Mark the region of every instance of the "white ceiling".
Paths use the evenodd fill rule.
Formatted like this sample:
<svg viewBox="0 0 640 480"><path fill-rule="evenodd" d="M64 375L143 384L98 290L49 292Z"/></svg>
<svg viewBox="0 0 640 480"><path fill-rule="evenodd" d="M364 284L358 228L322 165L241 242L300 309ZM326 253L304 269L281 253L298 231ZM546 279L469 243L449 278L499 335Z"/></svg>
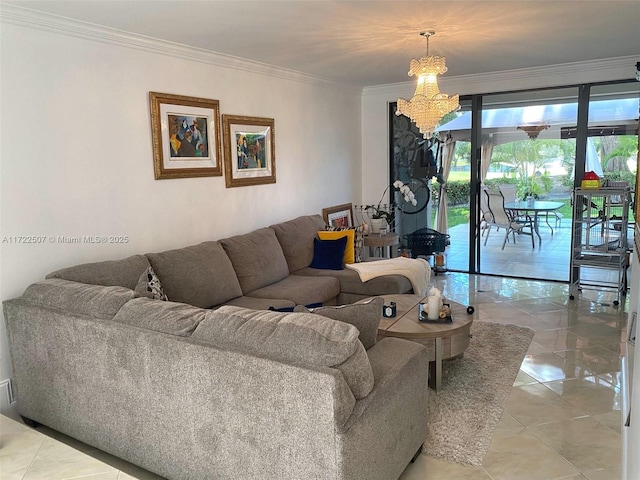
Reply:
<svg viewBox="0 0 640 480"><path fill-rule="evenodd" d="M453 76L637 55L640 62L640 0L506 0L498 1L290 0L62 0L6 1L4 2L151 37L256 61L360 87L409 81L407 74L410 59L424 56L427 42L418 32L432 28L438 33L430 39L430 53L447 57L448 74ZM630 64L630 78L634 71Z"/></svg>

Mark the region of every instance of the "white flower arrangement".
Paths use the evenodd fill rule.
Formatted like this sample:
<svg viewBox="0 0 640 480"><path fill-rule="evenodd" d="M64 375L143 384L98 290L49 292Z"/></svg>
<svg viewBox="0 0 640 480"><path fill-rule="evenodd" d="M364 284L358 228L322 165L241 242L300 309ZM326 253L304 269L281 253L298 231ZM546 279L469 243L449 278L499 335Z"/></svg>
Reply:
<svg viewBox="0 0 640 480"><path fill-rule="evenodd" d="M417 201L414 194L408 185L400 180L396 180L389 186L385 189L380 200L377 205L369 205L365 206L364 210L371 213L371 219L377 219L384 218L389 226L393 226L395 218L395 209L396 205L392 203L387 210L387 205L382 203L388 190L392 187L401 193L405 202L409 203L416 207Z"/></svg>

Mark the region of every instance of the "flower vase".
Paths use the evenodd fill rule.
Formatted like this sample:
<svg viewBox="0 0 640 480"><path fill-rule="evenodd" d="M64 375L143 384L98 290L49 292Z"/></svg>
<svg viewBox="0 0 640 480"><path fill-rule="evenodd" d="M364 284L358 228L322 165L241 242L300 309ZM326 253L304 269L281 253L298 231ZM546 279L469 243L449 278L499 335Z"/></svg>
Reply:
<svg viewBox="0 0 640 480"><path fill-rule="evenodd" d="M385 223L385 219L381 218L374 218L376 219L371 219L371 233L376 234L380 234L380 229L384 227L386 222Z"/></svg>

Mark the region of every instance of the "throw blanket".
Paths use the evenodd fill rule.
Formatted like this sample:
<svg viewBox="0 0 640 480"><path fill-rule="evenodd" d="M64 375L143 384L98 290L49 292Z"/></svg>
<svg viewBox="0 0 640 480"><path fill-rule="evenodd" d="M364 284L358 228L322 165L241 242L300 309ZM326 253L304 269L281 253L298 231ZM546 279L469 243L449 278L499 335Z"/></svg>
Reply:
<svg viewBox="0 0 640 480"><path fill-rule="evenodd" d="M346 264L344 267L357 271L362 282L365 282L376 277L395 274L405 276L410 280L414 293L426 295L427 287L430 279L431 271L429 263L423 258L412 259L404 257L398 257L396 258L379 260L377 261Z"/></svg>

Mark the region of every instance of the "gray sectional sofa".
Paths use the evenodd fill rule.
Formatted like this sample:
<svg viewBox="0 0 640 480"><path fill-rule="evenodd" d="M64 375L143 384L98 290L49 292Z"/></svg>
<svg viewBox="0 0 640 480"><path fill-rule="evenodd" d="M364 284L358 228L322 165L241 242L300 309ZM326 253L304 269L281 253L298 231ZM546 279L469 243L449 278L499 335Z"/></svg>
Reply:
<svg viewBox="0 0 640 480"><path fill-rule="evenodd" d="M300 306L294 314L264 309L319 303L347 303L377 294L410 292L408 280L391 276L362 284L353 271L314 271L308 268L313 254L313 236L324 224L320 216L307 216L239 236L160 253L133 256L122 260L80 265L51 273L46 279L29 286L20 298L3 301L20 415L50 427L170 479L396 479L426 439L428 353L422 345L389 337L375 343L375 334L364 335L363 320L381 311L382 298L343 307L322 307L331 313L310 313ZM143 280L151 265L169 301L150 298L148 286ZM336 319L358 317L360 331L350 322Z"/></svg>
<svg viewBox="0 0 640 480"><path fill-rule="evenodd" d="M314 253L313 238L326 227L320 215L309 215L237 236L163 252L137 255L121 260L100 262L69 267L50 273L46 278L58 278L91 284L128 287L144 295L146 287L140 284L141 274L151 265L156 273L169 300L205 308L209 308L225 304L261 309L271 307L280 308L317 303L328 304L345 304L376 295L399 293L411 293L411 283L405 276L390 275L373 279L363 283L354 270L321 270L310 268Z"/></svg>

